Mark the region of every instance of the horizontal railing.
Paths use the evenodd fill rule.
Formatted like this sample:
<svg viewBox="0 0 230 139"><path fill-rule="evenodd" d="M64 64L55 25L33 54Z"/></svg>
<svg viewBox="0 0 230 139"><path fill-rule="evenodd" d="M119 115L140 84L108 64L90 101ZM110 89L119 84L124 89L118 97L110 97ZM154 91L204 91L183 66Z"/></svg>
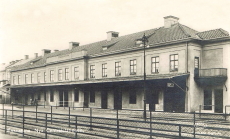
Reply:
<svg viewBox="0 0 230 139"><path fill-rule="evenodd" d="M225 68L213 68L209 69L199 69L197 75L199 75L199 77L213 77L218 76L216 77L220 76L227 77L227 69ZM195 69L195 73L196 75L196 71Z"/></svg>

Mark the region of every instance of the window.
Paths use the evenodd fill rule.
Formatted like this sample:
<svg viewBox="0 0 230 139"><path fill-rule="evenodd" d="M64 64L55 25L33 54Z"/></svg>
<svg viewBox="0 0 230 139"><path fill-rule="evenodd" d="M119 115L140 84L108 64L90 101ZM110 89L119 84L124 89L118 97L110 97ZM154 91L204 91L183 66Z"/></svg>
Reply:
<svg viewBox="0 0 230 139"><path fill-rule="evenodd" d="M54 80L54 70L51 70L50 73L50 81L53 82Z"/></svg>
<svg viewBox="0 0 230 139"><path fill-rule="evenodd" d="M79 101L79 90L76 90L75 88L74 93L74 101L77 102Z"/></svg>
<svg viewBox="0 0 230 139"><path fill-rule="evenodd" d="M136 104L136 91L133 90L129 92L129 104Z"/></svg>
<svg viewBox="0 0 230 139"><path fill-rule="evenodd" d="M132 60L130 60L130 75L136 75L136 59Z"/></svg>
<svg viewBox="0 0 230 139"><path fill-rule="evenodd" d="M107 63L103 63L105 64L102 64L102 77L107 77Z"/></svg>
<svg viewBox="0 0 230 139"><path fill-rule="evenodd" d="M21 82L21 77L22 76L18 75L18 84L22 83Z"/></svg>
<svg viewBox="0 0 230 139"><path fill-rule="evenodd" d="M46 82L47 77L47 73L45 71L44 73L44 82Z"/></svg>
<svg viewBox="0 0 230 139"><path fill-rule="evenodd" d="M204 110L212 110L212 106L209 105L212 105L212 90L204 90Z"/></svg>
<svg viewBox="0 0 230 139"><path fill-rule="evenodd" d="M121 76L121 62L119 61L120 62L115 62L115 76Z"/></svg>
<svg viewBox="0 0 230 139"><path fill-rule="evenodd" d="M195 69L199 69L199 57L195 57L194 64Z"/></svg>
<svg viewBox="0 0 230 139"><path fill-rule="evenodd" d="M53 90L50 90L50 102L53 102L54 100L54 94Z"/></svg>
<svg viewBox="0 0 230 139"><path fill-rule="evenodd" d="M65 68L65 80L69 80L69 68Z"/></svg>
<svg viewBox="0 0 230 139"><path fill-rule="evenodd" d="M92 91L90 93L90 101L91 103L95 103L95 93L96 92Z"/></svg>
<svg viewBox="0 0 230 139"><path fill-rule="evenodd" d="M174 55L170 55L170 71L178 71L178 54L172 54Z"/></svg>
<svg viewBox="0 0 230 139"><path fill-rule="evenodd" d="M90 78L95 78L95 65L90 65Z"/></svg>
<svg viewBox="0 0 230 139"><path fill-rule="evenodd" d="M41 77L41 75L39 71L37 74L37 82L40 83Z"/></svg>
<svg viewBox="0 0 230 139"><path fill-rule="evenodd" d="M34 83L34 74L31 74L31 83Z"/></svg>
<svg viewBox="0 0 230 139"><path fill-rule="evenodd" d="M74 79L79 79L79 67L74 67Z"/></svg>
<svg viewBox="0 0 230 139"><path fill-rule="evenodd" d="M59 69L58 72L58 80L61 81L62 79L62 69Z"/></svg>
<svg viewBox="0 0 230 139"><path fill-rule="evenodd" d="M13 76L13 80L12 84L15 84L15 79L16 81L15 76Z"/></svg>
<svg viewBox="0 0 230 139"><path fill-rule="evenodd" d="M152 73L159 73L159 57L158 56L156 57L152 57L151 61L152 63Z"/></svg>
<svg viewBox="0 0 230 139"><path fill-rule="evenodd" d="M25 74L25 84L29 83L28 82L28 74Z"/></svg>

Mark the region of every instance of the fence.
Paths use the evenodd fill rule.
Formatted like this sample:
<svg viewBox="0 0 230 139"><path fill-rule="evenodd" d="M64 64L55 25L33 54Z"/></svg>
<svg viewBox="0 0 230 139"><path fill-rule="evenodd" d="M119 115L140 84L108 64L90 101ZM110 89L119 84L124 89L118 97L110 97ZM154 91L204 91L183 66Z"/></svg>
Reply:
<svg viewBox="0 0 230 139"><path fill-rule="evenodd" d="M229 114L218 114L196 113L179 113L157 112L152 112L148 111L148 117L146 121L141 117L144 111L118 110L113 110L90 108L76 108L69 107L65 109L55 106L43 108L41 105L38 110L34 110L34 106L31 107L27 106L22 105L15 107L7 107L10 109L4 109L1 118L1 128L5 133L14 132L23 136L35 138L53 138L57 137L72 138L211 138L228 138L230 135L230 129ZM105 116L107 117L100 117Z"/></svg>

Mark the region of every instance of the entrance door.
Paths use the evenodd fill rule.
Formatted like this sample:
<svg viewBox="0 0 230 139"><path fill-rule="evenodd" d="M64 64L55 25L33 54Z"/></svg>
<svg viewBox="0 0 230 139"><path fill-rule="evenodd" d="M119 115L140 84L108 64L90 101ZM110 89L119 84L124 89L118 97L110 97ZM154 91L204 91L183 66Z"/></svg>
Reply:
<svg viewBox="0 0 230 139"><path fill-rule="evenodd" d="M154 111L155 111L155 104L156 104L160 103L158 101L159 95L159 91L157 90L153 90L148 92L147 92L146 96L147 104L149 104L149 110Z"/></svg>
<svg viewBox="0 0 230 139"><path fill-rule="evenodd" d="M107 109L107 108L108 96L107 98L108 94L106 91L103 91L101 94L101 108L103 109Z"/></svg>
<svg viewBox="0 0 230 139"><path fill-rule="evenodd" d="M83 107L87 107L86 108L88 107L89 99L89 93L90 92L86 91L84 93L84 102Z"/></svg>
<svg viewBox="0 0 230 139"><path fill-rule="evenodd" d="M120 90L118 90L114 92L114 109L118 109L121 110L122 108L122 94Z"/></svg>
<svg viewBox="0 0 230 139"><path fill-rule="evenodd" d="M63 91L65 90L59 90L59 106L63 107L63 106L67 107L68 105L68 91L67 90Z"/></svg>
<svg viewBox="0 0 230 139"><path fill-rule="evenodd" d="M221 89L214 90L215 94L214 93L215 97L215 112L218 113L223 113L223 90L222 89Z"/></svg>

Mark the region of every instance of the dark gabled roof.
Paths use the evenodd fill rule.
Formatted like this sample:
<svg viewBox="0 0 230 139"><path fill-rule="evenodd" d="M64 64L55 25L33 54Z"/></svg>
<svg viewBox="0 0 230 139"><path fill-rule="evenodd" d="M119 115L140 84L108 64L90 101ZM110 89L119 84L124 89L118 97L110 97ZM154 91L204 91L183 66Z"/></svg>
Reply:
<svg viewBox="0 0 230 139"><path fill-rule="evenodd" d="M229 36L228 32L220 28L220 29L211 30L197 33L198 36L203 40L208 40L220 38L227 37Z"/></svg>
<svg viewBox="0 0 230 139"><path fill-rule="evenodd" d="M219 29L203 32L199 32L192 29L184 25L178 23L173 25L169 28L162 27L143 31L127 35L114 38L110 41L104 40L97 42L80 46L70 50L68 49L51 53L44 56L36 57L38 58L31 60L34 62L29 61L23 64L15 66L12 70L12 71L44 66L46 65L46 59L50 57L52 57L69 54L74 52L78 52L84 50L88 51L87 52L88 56L102 55L108 53L112 53L120 51L127 51L131 49L135 49L136 47L136 41L141 38L142 38L144 34L148 37L149 44L151 44L151 46L158 45L180 41L191 39L205 40L218 38L223 37L229 37L229 34L225 31L221 29ZM102 50L104 46L108 46L106 50Z"/></svg>

